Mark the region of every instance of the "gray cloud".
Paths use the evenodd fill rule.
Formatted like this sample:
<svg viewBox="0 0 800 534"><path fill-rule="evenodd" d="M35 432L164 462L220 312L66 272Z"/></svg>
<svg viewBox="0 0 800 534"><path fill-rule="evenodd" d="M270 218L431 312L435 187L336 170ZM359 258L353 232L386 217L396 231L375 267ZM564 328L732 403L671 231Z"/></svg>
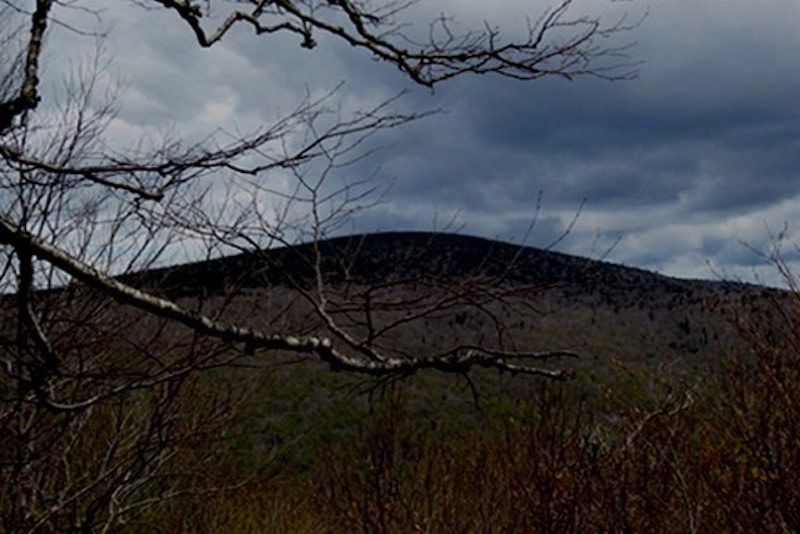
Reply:
<svg viewBox="0 0 800 534"><path fill-rule="evenodd" d="M566 80L555 79L524 83L488 77L464 77L430 91L414 87L398 72L344 45L323 39L313 52L301 49L294 37L263 39L239 31L220 47L200 50L185 27L162 12L146 12L130 6L105 16L113 28L107 46L128 86L118 131L123 136L166 127L197 133L235 124L247 130L292 108L307 89L319 93L346 81L340 95L345 110L374 104L405 89L410 91L398 105L408 110L442 108L448 111L378 137L375 143L386 147L372 159L346 172L362 176L380 166L379 180L393 181L386 204L357 216L350 229L426 229L459 213L464 232L511 239L522 236L534 212L538 191L544 191L544 203L534 243L547 244L568 224L583 197L589 201L572 236L561 245L566 252L589 253L600 234L600 245L622 238L611 259L686 276L712 276L706 260L725 271L745 276L758 259L740 241L764 247L770 239L766 229L795 221L800 195L800 74L793 51L800 49L795 21L800 20L800 4L793 0L773 0L763 3L728 0L673 0L653 6L644 24L629 35L638 43L631 53L644 60L638 80L612 83L591 79ZM530 2L510 2L501 9L489 3L444 2L420 5L419 17L450 8L466 24L488 18L518 30L517 7L531 11ZM628 5L635 16L645 8L634 3L595 4L612 12ZM589 8L577 1L575 10Z"/></svg>

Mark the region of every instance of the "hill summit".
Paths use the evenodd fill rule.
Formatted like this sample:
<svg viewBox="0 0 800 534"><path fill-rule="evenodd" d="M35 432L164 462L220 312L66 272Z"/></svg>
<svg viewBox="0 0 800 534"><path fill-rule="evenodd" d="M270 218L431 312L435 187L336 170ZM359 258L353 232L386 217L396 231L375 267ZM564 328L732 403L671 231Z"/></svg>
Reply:
<svg viewBox="0 0 800 534"><path fill-rule="evenodd" d="M317 242L253 251L220 258L155 269L122 276L122 280L139 285L156 286L161 291L172 296L190 296L199 292L216 293L225 292L227 288L258 288L280 286L307 286L314 283L317 260L326 283L348 283L367 284L392 280L426 277L457 278L481 277L491 279L498 285L567 285L578 291L621 291L656 287L677 291L692 287L742 286L741 284L682 280L639 269L532 247L465 235L429 232L386 232L332 238Z"/></svg>

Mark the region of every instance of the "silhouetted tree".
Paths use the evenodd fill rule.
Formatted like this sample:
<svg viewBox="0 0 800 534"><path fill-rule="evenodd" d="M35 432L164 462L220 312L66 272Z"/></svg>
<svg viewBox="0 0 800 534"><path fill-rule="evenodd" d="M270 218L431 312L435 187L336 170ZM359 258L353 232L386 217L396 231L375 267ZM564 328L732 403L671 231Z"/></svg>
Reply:
<svg viewBox="0 0 800 534"><path fill-rule="evenodd" d="M426 367L458 373L477 365L561 379L562 371L529 365L531 360L564 355L563 351L516 350L499 322L497 341L489 344L458 342L428 352L404 349L398 332L411 323L472 306L488 317L497 317L495 306L511 297L484 279L450 284L427 280L399 280L349 293L336 292L324 279L322 250L314 244L310 262L315 283L294 289L312 322L294 321L278 296L265 317L241 316L225 297L181 300L126 281L120 274L149 268L170 247L185 240L204 243L208 255L225 248L253 250L307 236L315 244L359 207L369 203L372 187L366 180L335 185L331 177L344 162L360 158L363 140L379 131L400 126L422 115L394 112L391 100L344 118L330 109L333 96L301 99L294 111L248 135L210 137L198 145L172 140L127 151L109 149L103 136L117 104L104 93L97 62L68 76L59 114L41 112L40 60L46 48L47 29L68 11L103 16L82 0L2 0L2 60L0 85L0 289L3 293L0 333L0 449L0 514L6 531L111 530L132 514L158 501L200 488L199 459L215 453L205 445L230 419L235 399L222 388L203 389L197 374L281 354L317 357L335 369L385 377L404 376ZM314 49L321 34L344 42L400 70L413 82L430 87L462 74L493 74L525 81L545 77L626 79L633 73L609 38L630 28L624 20L606 25L598 18L571 15L571 0L545 11L519 40L506 40L494 26L460 34L446 15L433 20L422 43L409 35L402 16L414 1L316 0L130 0L145 9L157 9L202 47L217 46L237 26L252 31L254 40L292 33L304 48ZM276 190L266 177L276 175L294 180L288 191ZM276 213L265 213L265 199L283 203ZM425 292L424 298L405 293L396 290L412 286ZM85 38L78 29L68 26L75 39ZM226 185L210 190L209 178ZM221 189L228 195L213 207Z"/></svg>

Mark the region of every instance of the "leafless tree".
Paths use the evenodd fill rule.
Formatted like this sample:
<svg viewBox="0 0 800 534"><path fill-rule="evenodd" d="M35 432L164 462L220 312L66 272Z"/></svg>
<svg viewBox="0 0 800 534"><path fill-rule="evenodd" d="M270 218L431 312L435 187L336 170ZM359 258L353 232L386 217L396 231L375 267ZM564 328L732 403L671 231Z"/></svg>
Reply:
<svg viewBox="0 0 800 534"><path fill-rule="evenodd" d="M326 232L375 199L371 178L340 182L333 178L341 168L365 156L365 140L373 134L408 123L425 114L394 112L392 100L346 116L332 106L337 94L303 98L291 113L249 134L211 136L196 145L170 140L125 151L108 148L103 135L118 101L99 90L102 66L97 59L70 73L56 113L41 111L40 65L48 26L62 23L63 10L92 9L78 0L1 0L3 66L0 75L0 288L2 292L0 416L3 522L8 531L74 527L107 531L153 500L193 490L198 476L184 458L214 453L193 446L230 420L234 400L217 388L210 394L197 377L203 372L266 361L275 355L320 359L334 369L381 377L399 377L427 368L463 373L476 366L562 379L564 372L530 364L538 360L572 354L567 351L537 351L516 345L498 310L520 305L519 294L536 288L501 289L495 282L502 272L453 282L429 277L398 278L379 285L350 280L337 286L327 280L325 251L319 245ZM624 58L625 46L607 45L609 38L632 27L623 19L606 25L598 18L573 15L569 0L545 11L519 41L508 41L490 24L475 32L457 33L449 17L438 17L420 36L401 20L415 0L251 0L245 1L129 0L143 8L158 10L204 47L217 46L234 27L243 26L262 39L281 32L296 35L303 47L314 48L320 35L338 39L397 68L416 83L430 87L459 75L489 73L525 81L548 76L627 79L634 69ZM235 291L212 297L181 298L121 275L150 268L170 247L186 242L204 244L207 255L238 249L265 255L270 245L287 245L304 238L310 241L311 283L292 282L286 292L272 291L270 307L257 316L230 305ZM475 309L495 325L496 340L452 340L443 347L407 343L408 327L466 308ZM289 190L275 185L274 176L291 180ZM265 198L281 206L267 213Z"/></svg>

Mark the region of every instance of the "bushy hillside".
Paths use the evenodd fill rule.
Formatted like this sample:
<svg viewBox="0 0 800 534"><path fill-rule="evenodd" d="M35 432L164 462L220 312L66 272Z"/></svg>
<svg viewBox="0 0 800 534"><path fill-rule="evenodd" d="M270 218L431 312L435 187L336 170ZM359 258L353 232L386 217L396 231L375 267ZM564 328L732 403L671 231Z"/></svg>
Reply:
<svg viewBox="0 0 800 534"><path fill-rule="evenodd" d="M324 282L333 291L391 285L388 291L428 291L431 286L475 281L492 287L521 288L516 299L527 311L518 317L504 317L512 330L520 331L533 347L570 347L592 358L621 357L627 359L703 355L733 343L728 326L715 311L723 304L748 306L778 291L729 281L685 280L607 262L474 237L436 233L379 233L329 239L319 243L277 248L126 275L121 279L175 297L190 299L195 297L240 298L244 307L252 306L254 300L275 300L275 295L315 286L317 258ZM470 311L455 311L430 320L407 335L423 338L428 342L462 335L465 330L490 334L488 321Z"/></svg>

